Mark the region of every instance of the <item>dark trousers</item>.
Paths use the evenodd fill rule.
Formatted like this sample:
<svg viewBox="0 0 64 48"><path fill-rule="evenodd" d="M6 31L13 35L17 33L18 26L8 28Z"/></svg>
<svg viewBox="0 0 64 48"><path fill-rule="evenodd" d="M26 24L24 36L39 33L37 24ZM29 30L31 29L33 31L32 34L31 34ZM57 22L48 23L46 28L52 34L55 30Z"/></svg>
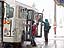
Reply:
<svg viewBox="0 0 64 48"><path fill-rule="evenodd" d="M34 39L35 39L35 36L32 36L31 43L32 45L36 46L36 43Z"/></svg>
<svg viewBox="0 0 64 48"><path fill-rule="evenodd" d="M48 32L44 32L45 42L48 42Z"/></svg>

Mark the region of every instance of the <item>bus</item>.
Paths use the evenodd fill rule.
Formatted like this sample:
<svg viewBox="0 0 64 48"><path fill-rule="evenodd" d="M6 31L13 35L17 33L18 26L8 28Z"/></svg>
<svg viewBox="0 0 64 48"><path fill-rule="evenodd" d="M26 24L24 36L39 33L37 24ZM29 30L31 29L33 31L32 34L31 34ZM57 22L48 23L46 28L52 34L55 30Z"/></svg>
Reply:
<svg viewBox="0 0 64 48"><path fill-rule="evenodd" d="M43 16L42 13L38 13L35 8L35 10L33 10L33 8L24 4L22 4L16 1L15 3L15 7L11 6L9 6L11 5L3 1L0 1L0 13L1 11L0 15L0 19L1 25L0 23L1 27L1 30L0 28L1 32L1 40L5 45L7 43L12 44L16 44L14 45L19 44L21 44L22 40L23 30L25 31L24 38L25 36L24 41L30 41L31 39L32 23L31 25L33 19L37 24L38 24L40 25L37 25L37 29L38 27L39 26L43 23L39 24L39 23L37 19L42 18L43 20ZM39 35L37 34L36 36L37 37L42 37L42 26L39 33L41 34ZM30 24L30 26L28 25L25 24ZM37 30L37 31L38 34L38 29ZM38 16L39 16L39 17L38 18ZM30 30L31 30L31 31L30 32ZM29 33L31 34L28 34Z"/></svg>

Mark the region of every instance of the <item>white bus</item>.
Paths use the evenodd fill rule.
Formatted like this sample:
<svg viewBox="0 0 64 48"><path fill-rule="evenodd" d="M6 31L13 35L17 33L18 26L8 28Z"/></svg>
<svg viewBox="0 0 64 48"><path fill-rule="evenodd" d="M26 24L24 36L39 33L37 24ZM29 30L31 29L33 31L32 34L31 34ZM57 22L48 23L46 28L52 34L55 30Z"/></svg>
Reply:
<svg viewBox="0 0 64 48"><path fill-rule="evenodd" d="M0 17L1 21L0 20L1 24L1 32L2 42L7 43L21 43L22 42L22 38L21 40L23 33L23 29L25 32L25 40L24 38L25 41L30 40L31 40L31 31L30 34L28 34L29 30L30 32L29 27L32 31L32 23L31 25L32 20L36 20L35 21L38 19L34 19L38 16L40 15L39 14L36 9L34 11L33 8L24 4L20 3L16 1L15 3L15 7L13 6L9 6L11 5L3 1L0 1L0 6L1 4L0 9L1 7L0 11L1 9L0 13L1 11L0 15L1 19ZM42 30L41 32L42 28L39 33L41 34L39 36L37 33L37 37L42 37ZM25 25L26 24L30 24L30 27ZM42 17L41 14L40 16ZM35 16L35 14L36 14L36 15ZM1 18L1 16L2 16L2 17ZM41 17L39 17L39 18L40 18ZM38 31L37 30L37 32L38 32Z"/></svg>
<svg viewBox="0 0 64 48"><path fill-rule="evenodd" d="M27 14L29 14L29 17L30 19L32 15L30 15L34 12L30 13L30 11L29 12L29 13L26 11L30 10L33 10L35 12L32 8L32 7L26 5L18 2L16 0L15 5L15 7L12 6L12 7L7 3L4 2L4 10L5 8L4 12L5 10L4 14L3 25L3 42L12 42L10 43L16 42L14 43L18 42L16 43L21 42L22 30L26 30L25 26L27 18ZM36 10L36 9L35 8L35 10Z"/></svg>

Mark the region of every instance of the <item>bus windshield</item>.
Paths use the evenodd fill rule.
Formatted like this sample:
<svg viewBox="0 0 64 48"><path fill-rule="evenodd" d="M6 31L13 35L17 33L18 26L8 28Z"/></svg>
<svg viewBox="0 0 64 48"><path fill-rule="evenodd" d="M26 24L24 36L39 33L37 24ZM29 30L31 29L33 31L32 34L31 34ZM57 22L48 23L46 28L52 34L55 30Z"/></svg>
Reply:
<svg viewBox="0 0 64 48"><path fill-rule="evenodd" d="M8 18L12 18L13 16L14 8L12 7L9 6L11 5L6 4L6 17Z"/></svg>

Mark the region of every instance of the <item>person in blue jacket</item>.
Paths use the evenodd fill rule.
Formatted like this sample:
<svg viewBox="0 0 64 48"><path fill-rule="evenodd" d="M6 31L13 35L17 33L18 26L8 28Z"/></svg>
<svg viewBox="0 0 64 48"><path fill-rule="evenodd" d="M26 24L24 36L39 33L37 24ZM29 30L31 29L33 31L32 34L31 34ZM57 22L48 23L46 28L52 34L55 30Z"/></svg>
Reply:
<svg viewBox="0 0 64 48"><path fill-rule="evenodd" d="M48 38L49 28L49 24L48 19L45 19L45 23L44 21L42 21L44 24L44 31L45 43L48 44Z"/></svg>

